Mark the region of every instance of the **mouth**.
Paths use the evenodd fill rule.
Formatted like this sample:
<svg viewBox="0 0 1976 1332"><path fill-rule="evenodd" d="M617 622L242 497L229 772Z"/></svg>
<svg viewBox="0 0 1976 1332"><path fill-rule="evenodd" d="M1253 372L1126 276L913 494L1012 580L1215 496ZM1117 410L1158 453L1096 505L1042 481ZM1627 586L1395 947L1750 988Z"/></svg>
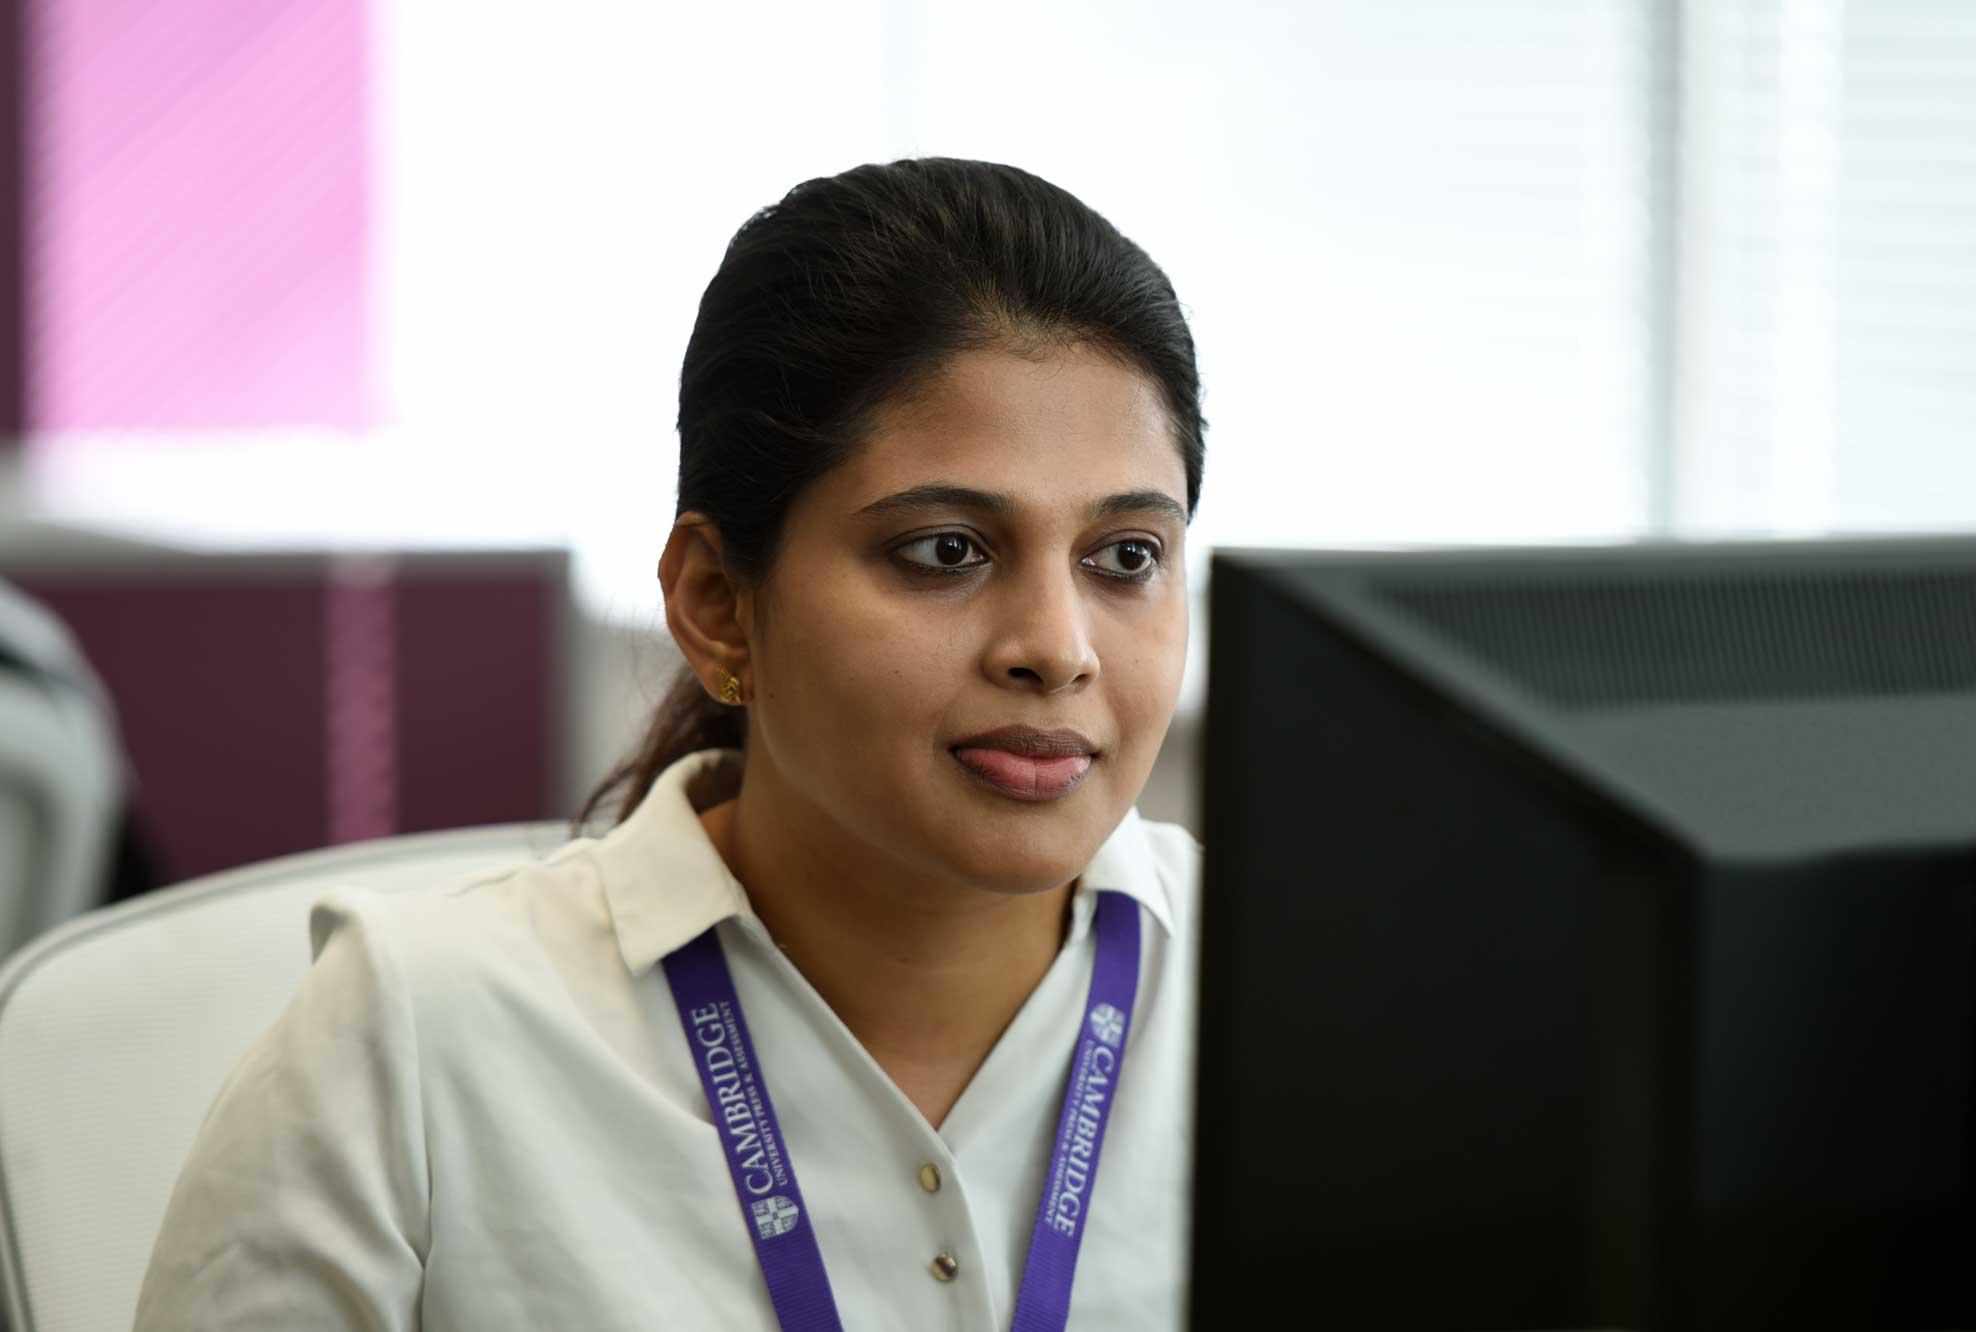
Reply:
<svg viewBox="0 0 1976 1332"><path fill-rule="evenodd" d="M964 740L950 750L963 769L1003 795L1020 801L1045 802L1065 797L1082 782L1099 754L1094 745L1077 731L1006 727Z"/></svg>

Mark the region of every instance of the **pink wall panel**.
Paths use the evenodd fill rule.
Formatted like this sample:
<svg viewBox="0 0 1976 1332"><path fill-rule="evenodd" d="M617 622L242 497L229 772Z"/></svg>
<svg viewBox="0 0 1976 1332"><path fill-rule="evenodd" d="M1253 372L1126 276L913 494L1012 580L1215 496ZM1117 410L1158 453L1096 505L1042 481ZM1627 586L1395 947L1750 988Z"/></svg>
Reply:
<svg viewBox="0 0 1976 1332"><path fill-rule="evenodd" d="M21 18L18 5L0 2L0 454L13 448L25 427L24 326L24 264L22 252L23 149L25 100L20 74L24 56Z"/></svg>
<svg viewBox="0 0 1976 1332"><path fill-rule="evenodd" d="M29 127L27 138L27 392L31 426L37 430L362 425L372 416L369 367L367 26L364 0L25 0Z"/></svg>

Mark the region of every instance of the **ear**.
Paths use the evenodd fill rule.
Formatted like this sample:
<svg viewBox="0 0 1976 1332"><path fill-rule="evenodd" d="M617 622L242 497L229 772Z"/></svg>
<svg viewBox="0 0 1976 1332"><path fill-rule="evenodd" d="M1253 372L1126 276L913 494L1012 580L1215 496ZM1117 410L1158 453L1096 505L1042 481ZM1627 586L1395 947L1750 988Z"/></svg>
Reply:
<svg viewBox="0 0 1976 1332"><path fill-rule="evenodd" d="M720 531L702 514L691 512L679 516L658 565L667 623L676 644L710 695L718 697L723 672L751 684L749 668L753 593L730 576L723 561Z"/></svg>

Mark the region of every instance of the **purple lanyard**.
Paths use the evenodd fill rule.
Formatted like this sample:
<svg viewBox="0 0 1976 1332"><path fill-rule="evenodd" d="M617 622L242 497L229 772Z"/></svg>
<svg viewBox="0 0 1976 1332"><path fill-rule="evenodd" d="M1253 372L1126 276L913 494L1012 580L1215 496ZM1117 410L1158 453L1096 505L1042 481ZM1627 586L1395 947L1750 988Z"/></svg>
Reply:
<svg viewBox="0 0 1976 1332"><path fill-rule="evenodd" d="M820 1253L716 932L713 927L664 959L664 967L782 1332L840 1332L842 1327ZM1012 1332L1056 1332L1066 1326L1079 1247L1095 1190L1101 1147L1120 1074L1138 981L1141 927L1137 903L1119 892L1099 892L1096 918L1097 956L1053 1151L1014 1313Z"/></svg>

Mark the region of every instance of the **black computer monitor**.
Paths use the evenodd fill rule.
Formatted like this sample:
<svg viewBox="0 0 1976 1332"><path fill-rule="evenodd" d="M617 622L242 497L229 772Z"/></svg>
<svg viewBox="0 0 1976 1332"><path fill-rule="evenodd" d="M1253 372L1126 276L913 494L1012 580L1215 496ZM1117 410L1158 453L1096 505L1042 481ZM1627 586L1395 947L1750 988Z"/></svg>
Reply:
<svg viewBox="0 0 1976 1332"><path fill-rule="evenodd" d="M1976 557L1976 538L1475 551L1217 553L1212 566L1193 1317L1195 1328L1638 1328L1976 1327Z"/></svg>

